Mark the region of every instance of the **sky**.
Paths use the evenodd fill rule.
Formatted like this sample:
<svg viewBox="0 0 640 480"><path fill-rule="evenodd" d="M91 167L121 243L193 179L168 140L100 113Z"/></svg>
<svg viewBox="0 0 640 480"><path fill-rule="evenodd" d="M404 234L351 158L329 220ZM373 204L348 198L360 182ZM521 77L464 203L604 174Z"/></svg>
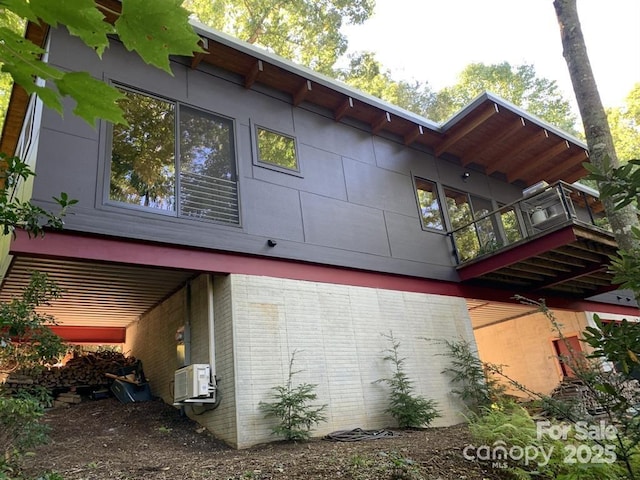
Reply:
<svg viewBox="0 0 640 480"><path fill-rule="evenodd" d="M367 50L376 52L376 58L391 71L394 79L417 80L428 83L433 91L455 84L459 73L469 64L477 62L488 64L508 62L512 65L533 64L538 77L556 81L564 98L570 101L576 112L575 101L567 66L563 56L559 29L552 0L376 0L374 15L361 26L349 26L342 29L349 39L349 52ZM623 106L625 98L640 79L640 0L578 0L578 10L589 57L604 107Z"/></svg>

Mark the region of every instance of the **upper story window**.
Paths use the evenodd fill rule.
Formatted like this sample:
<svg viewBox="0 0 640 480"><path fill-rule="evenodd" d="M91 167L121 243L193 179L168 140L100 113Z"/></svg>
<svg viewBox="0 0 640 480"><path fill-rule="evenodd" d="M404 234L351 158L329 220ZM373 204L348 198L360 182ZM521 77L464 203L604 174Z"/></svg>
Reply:
<svg viewBox="0 0 640 480"><path fill-rule="evenodd" d="M295 139L291 137L256 126L256 137L258 157L258 162L284 169L298 172L300 171L296 148Z"/></svg>
<svg viewBox="0 0 640 480"><path fill-rule="evenodd" d="M415 178L416 191L423 227L443 231L451 230L454 237L460 259L464 260L475 257L484 250L495 248L500 242L503 219L493 215L485 216L494 210L493 201L466 192L443 186L441 191L434 182L419 178Z"/></svg>
<svg viewBox="0 0 640 480"><path fill-rule="evenodd" d="M155 211L159 211L184 217L238 224L239 218L233 124L231 120L178 103L127 90L120 89L126 97L119 102L128 125L112 125L111 157L109 179L109 200Z"/></svg>
<svg viewBox="0 0 640 480"><path fill-rule="evenodd" d="M439 230L445 230L442 211L436 185L435 183L424 179L416 178L415 181L417 197L421 215L421 219L423 227Z"/></svg>

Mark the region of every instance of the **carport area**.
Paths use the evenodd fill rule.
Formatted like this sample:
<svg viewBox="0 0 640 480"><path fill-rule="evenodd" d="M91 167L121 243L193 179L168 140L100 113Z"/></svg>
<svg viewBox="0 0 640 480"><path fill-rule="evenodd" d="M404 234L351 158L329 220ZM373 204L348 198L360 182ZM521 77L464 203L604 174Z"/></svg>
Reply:
<svg viewBox="0 0 640 480"><path fill-rule="evenodd" d="M0 292L0 301L9 301L16 296L20 296L29 282L32 272L37 271L47 274L63 291L62 297L40 308L41 313L52 315L58 323L52 329L67 342L85 344L124 344L126 327L181 288L187 281L195 276L195 272L167 268L120 264L83 260L21 256L13 257Z"/></svg>

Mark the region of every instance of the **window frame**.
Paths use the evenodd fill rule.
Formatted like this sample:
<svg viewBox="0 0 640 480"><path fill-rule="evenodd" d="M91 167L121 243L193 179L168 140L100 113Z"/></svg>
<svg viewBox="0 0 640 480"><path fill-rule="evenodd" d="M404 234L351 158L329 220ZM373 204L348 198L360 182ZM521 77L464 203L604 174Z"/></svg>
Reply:
<svg viewBox="0 0 640 480"><path fill-rule="evenodd" d="M421 226L423 230L436 233L447 234L449 228L448 215L445 215L441 199L442 198L441 189L441 185L437 181L416 175L412 175L413 180L414 194L416 201ZM436 198L440 214L442 224L442 228L431 227L425 224L418 192L418 182L420 181L427 182L433 185Z"/></svg>
<svg viewBox="0 0 640 480"><path fill-rule="evenodd" d="M242 210L240 200L240 176L238 166L238 154L237 123L235 118L197 106L181 100L160 95L141 88L111 80L110 85L116 88L136 94L146 96L156 100L173 104L175 108L174 129L174 162L175 178L173 187L175 199L175 208L171 210L166 210L129 203L117 200L111 198L111 172L114 134L114 125L110 122L103 122L106 124L105 143L104 175L102 183L103 187L101 203L103 207L110 208L127 209L154 216L160 215L183 221L196 221L237 228L242 226ZM199 218L180 214L180 183L181 161L180 110L181 106L200 112L209 117L218 117L231 127L230 138L231 147L233 154L233 166L235 170L237 198L237 213L238 219L237 223L213 219Z"/></svg>
<svg viewBox="0 0 640 480"><path fill-rule="evenodd" d="M282 173L299 177L303 177L302 170L302 165L299 146L297 139L295 135L271 128L265 126L261 124L251 122L251 131L253 150L253 165ZM259 138L258 131L259 129L293 140L297 169L292 169L268 162L261 160L259 149Z"/></svg>

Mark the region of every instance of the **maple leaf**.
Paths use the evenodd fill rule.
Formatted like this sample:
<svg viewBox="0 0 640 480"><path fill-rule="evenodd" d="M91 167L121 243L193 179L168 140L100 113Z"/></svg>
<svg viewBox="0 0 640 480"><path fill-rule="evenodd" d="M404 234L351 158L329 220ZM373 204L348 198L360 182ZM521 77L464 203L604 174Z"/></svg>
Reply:
<svg viewBox="0 0 640 480"><path fill-rule="evenodd" d="M64 74L60 79L55 81L56 86L61 94L71 96L76 102L76 106L73 113L79 116L91 125L95 125L96 119L101 118L116 123L127 124L122 111L116 102L125 96L117 90L117 89L101 81L94 78L86 72L72 72Z"/></svg>
<svg viewBox="0 0 640 480"><path fill-rule="evenodd" d="M171 74L169 55L181 55L190 56L195 52L203 51L198 45L199 38L188 23L188 12L181 6L182 0L155 0L151 2L147 0L122 0L122 12L115 24L118 34L126 48L130 51L136 51L145 62L166 71Z"/></svg>
<svg viewBox="0 0 640 480"><path fill-rule="evenodd" d="M23 87L28 94L36 93L47 106L59 112L63 111L59 94L45 87L43 82L37 79L48 80L60 78L63 74L57 69L40 61L43 50L6 27L0 27L0 61L2 65L1 70L10 74L15 82Z"/></svg>
<svg viewBox="0 0 640 480"><path fill-rule="evenodd" d="M66 0L62 1L40 0L30 0L30 4L34 13L46 23L55 28L59 23L65 25L71 34L77 36L86 44L93 48L100 57L109 43L107 34L115 32L113 26L104 21L104 16L96 7L95 0Z"/></svg>

